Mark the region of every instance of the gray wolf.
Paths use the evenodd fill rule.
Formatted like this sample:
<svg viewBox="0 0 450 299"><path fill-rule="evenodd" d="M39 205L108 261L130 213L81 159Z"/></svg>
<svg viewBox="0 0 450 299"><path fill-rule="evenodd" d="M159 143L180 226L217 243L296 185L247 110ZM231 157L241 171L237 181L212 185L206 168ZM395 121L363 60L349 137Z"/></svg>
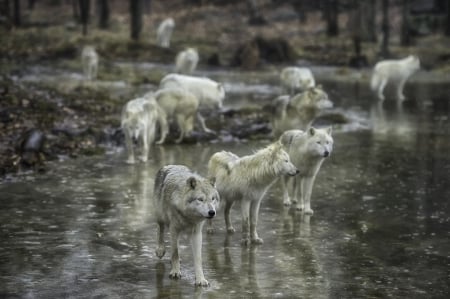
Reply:
<svg viewBox="0 0 450 299"><path fill-rule="evenodd" d="M380 102L384 101L385 97L383 93L384 89L389 82L394 83L396 87L397 101L402 102L405 98L403 92L404 86L409 77L420 69L420 61L418 57L413 55L411 55L405 58L397 60L384 60L377 63L374 68L370 84L372 90L377 93L377 96Z"/></svg>
<svg viewBox="0 0 450 299"><path fill-rule="evenodd" d="M174 87L186 89L197 97L199 101L199 109L221 109L222 107L225 96L225 91L222 84L208 78L191 76L178 74L169 74L162 78L159 87L160 89ZM205 121L199 110L196 115L202 129L206 132L212 133L213 131L206 127Z"/></svg>
<svg viewBox="0 0 450 299"><path fill-rule="evenodd" d="M193 72L196 68L199 60L199 56L197 50L193 48L188 48L184 50L177 54L175 64L175 72L180 73L188 74L192 74Z"/></svg>
<svg viewBox="0 0 450 299"><path fill-rule="evenodd" d="M167 18L161 22L157 29L157 45L158 45L164 48L169 48L170 46L170 42L173 30L175 26L175 21L171 18Z"/></svg>
<svg viewBox="0 0 450 299"><path fill-rule="evenodd" d="M134 164L135 160L133 140L137 140L141 147L141 154L140 159L144 162L148 160L149 148L155 139L156 129L158 124L162 127L167 126L166 116L164 110L160 108L155 99L150 95L145 97L142 97L131 100L124 105L121 116L121 127L124 133L128 157L127 158L127 163ZM161 144L161 140L157 142Z"/></svg>
<svg viewBox="0 0 450 299"><path fill-rule="evenodd" d="M313 75L310 69L305 67L285 67L280 74L280 78L281 84L290 95L294 95L296 92L303 91L307 89L315 86L315 80Z"/></svg>
<svg viewBox="0 0 450 299"><path fill-rule="evenodd" d="M204 276L202 266L202 228L206 219L212 219L216 214L216 208L219 203L219 195L215 187L213 179L206 179L197 174L193 173L188 167L181 165L169 165L160 169L156 175L154 189L154 205L156 220L158 227L157 234L158 246L156 250L156 254L160 259L165 255L164 232L167 225L171 236L171 258L172 268L169 275L170 278L177 279L181 277L180 262L178 250L179 237L181 233L186 233L190 235L190 240L193 253L193 257L195 270L195 284L203 286L210 285Z"/></svg>
<svg viewBox="0 0 450 299"><path fill-rule="evenodd" d="M98 64L99 58L97 53L94 47L92 46L84 46L82 52L82 56L81 54L83 70L84 74L88 80L91 80L96 79L98 71Z"/></svg>
<svg viewBox="0 0 450 299"><path fill-rule="evenodd" d="M310 204L313 185L318 172L324 160L331 155L333 147L333 139L331 135L332 130L331 127L323 129L319 129L312 127L306 131L298 130L290 130L283 133L279 139L285 149L289 155L292 162L300 171L299 175L294 178L290 178L286 176L282 178L283 202L285 205L289 205L293 202L296 203L296 209L304 211L307 214L314 214ZM288 184L291 180L293 184L290 198L288 190Z"/></svg>
<svg viewBox="0 0 450 299"><path fill-rule="evenodd" d="M325 109L333 107L333 103L329 100L328 95L319 84L318 86L307 89L307 90L292 97L285 95L280 96L275 99L273 104L275 108L273 111L272 120L272 124L274 136L279 137L285 130L296 129L300 129L305 130L309 128L316 117Z"/></svg>
<svg viewBox="0 0 450 299"><path fill-rule="evenodd" d="M172 87L173 88L164 88L157 91L154 96L161 109L163 109L168 120L175 120L180 131L180 135L175 142L180 143L186 135L190 135L193 129L194 124L194 120L198 111L199 102L196 96L184 89ZM169 131L167 121L161 129L161 139L157 143L163 143Z"/></svg>
<svg viewBox="0 0 450 299"><path fill-rule="evenodd" d="M263 197L270 186L279 176L286 175L296 175L299 171L291 162L289 156L280 142L275 142L251 155L240 157L230 152L223 151L213 154L208 163L208 177L216 177L216 185L222 200L225 204L224 213L227 232L232 233L235 231L231 223L230 215L230 211L235 201L240 201L241 205L242 219L242 245L248 245L249 243L262 244L263 240L258 235L256 230L260 205ZM212 232L212 227L210 227L209 232Z"/></svg>

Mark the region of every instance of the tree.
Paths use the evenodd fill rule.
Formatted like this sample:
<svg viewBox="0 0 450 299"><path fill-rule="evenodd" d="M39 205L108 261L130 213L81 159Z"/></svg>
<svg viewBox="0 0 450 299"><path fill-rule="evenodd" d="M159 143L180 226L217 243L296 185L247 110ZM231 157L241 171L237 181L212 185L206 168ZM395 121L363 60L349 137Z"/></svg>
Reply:
<svg viewBox="0 0 450 299"><path fill-rule="evenodd" d="M446 3L446 18L445 31L445 35L450 36L450 4L448 0Z"/></svg>
<svg viewBox="0 0 450 299"><path fill-rule="evenodd" d="M361 14L361 36L362 40L370 42L377 42L376 27L376 0L369 0L367 1L361 1L360 5L362 6L360 10Z"/></svg>
<svg viewBox="0 0 450 299"><path fill-rule="evenodd" d="M267 22L262 15L259 10L259 8L256 2L256 0L246 0L247 8L249 14L249 18L248 23L254 25L262 25L267 23Z"/></svg>
<svg viewBox="0 0 450 299"><path fill-rule="evenodd" d="M327 24L327 35L331 37L334 36L338 36L339 32L338 21L338 9L339 7L338 0L325 0L324 6L325 12L325 16Z"/></svg>
<svg viewBox="0 0 450 299"><path fill-rule="evenodd" d="M307 8L306 1L304 0L293 0L295 1L291 1L291 3L293 7L297 13L299 17L300 22L303 24L307 22Z"/></svg>
<svg viewBox="0 0 450 299"><path fill-rule="evenodd" d="M102 29L107 29L109 26L109 21L110 11L109 0L97 0L98 17L99 17L98 27Z"/></svg>
<svg viewBox="0 0 450 299"><path fill-rule="evenodd" d="M410 11L410 0L402 0L402 21L401 25L400 42L402 46L407 46L411 45L412 41L412 39L410 33L410 19L409 15Z"/></svg>
<svg viewBox="0 0 450 299"><path fill-rule="evenodd" d="M17 27L21 26L21 17L20 0L14 0L13 3L13 23L15 27Z"/></svg>
<svg viewBox="0 0 450 299"><path fill-rule="evenodd" d="M90 0L79 0L80 16L80 18L82 26L82 31L83 35L87 35L88 30L88 26L90 11Z"/></svg>
<svg viewBox="0 0 450 299"><path fill-rule="evenodd" d="M143 19L143 1L141 0L130 0L130 4L131 26L131 38L134 40L139 40L139 37L142 29Z"/></svg>
<svg viewBox="0 0 450 299"><path fill-rule="evenodd" d="M384 58L388 58L390 55L388 46L389 46L390 27L389 24L389 0L382 0L382 39L380 52L380 56Z"/></svg>

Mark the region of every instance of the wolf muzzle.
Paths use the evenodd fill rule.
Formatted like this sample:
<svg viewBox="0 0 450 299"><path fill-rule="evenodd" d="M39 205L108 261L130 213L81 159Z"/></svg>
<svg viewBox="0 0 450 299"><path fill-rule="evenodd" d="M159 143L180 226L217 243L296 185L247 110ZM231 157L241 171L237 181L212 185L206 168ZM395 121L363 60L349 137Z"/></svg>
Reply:
<svg viewBox="0 0 450 299"><path fill-rule="evenodd" d="M208 213L208 218L212 218L216 215L216 211L214 210L209 210Z"/></svg>

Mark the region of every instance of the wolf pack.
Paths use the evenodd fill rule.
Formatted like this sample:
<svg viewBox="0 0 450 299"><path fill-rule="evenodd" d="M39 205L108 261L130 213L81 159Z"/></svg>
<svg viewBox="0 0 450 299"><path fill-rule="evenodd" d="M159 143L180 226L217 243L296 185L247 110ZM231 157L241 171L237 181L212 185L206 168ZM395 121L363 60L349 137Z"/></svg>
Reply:
<svg viewBox="0 0 450 299"><path fill-rule="evenodd" d="M202 227L207 222L207 233L215 233L213 219L223 210L226 232L230 234L236 231L232 223L230 214L234 203L239 202L241 211L241 245L263 244L263 239L257 232L258 219L261 203L271 186L279 181L282 192L280 198L286 206L294 205L296 210L312 216L311 197L314 183L321 166L333 151L332 127L313 127L314 120L325 110L334 107L322 85L317 84L311 69L306 67L288 66L280 70L279 81L284 93L273 100L271 119L273 141L265 147L242 157L227 151L216 152L209 158L207 175L203 176L184 165L166 165L156 173L153 196L154 215L158 226L156 256L162 258L166 252L164 238L166 230L170 232L171 268L169 278L177 279L181 277L179 250L179 236L183 233L189 234L193 255L196 286L208 286L209 282L205 278L202 267ZM175 143L180 143L193 132L196 125L198 129L208 133L214 133L206 124L203 114L211 110L221 111L226 96L224 85L209 78L193 75L199 61L198 52L193 48L187 48L176 55L174 73L169 73L161 79L158 88L128 102L124 105L121 115L121 128L124 134L127 155L126 162L130 164L148 161L153 144L161 145L165 143L170 130L175 127L178 133ZM395 87L398 104L405 100L403 89L408 78L421 68L418 56L411 55L403 59L379 61L373 69L370 85L380 104L385 100L384 90L389 83ZM82 52L82 65L87 80L96 80L99 59L94 47L86 46ZM161 23L157 30L156 44L168 49L175 24L173 19L169 18Z"/></svg>

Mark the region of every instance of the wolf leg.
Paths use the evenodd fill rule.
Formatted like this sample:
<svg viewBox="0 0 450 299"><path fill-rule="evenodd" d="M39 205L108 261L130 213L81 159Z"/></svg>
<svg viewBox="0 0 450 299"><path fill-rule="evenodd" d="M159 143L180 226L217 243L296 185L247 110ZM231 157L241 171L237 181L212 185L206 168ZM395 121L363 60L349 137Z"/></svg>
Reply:
<svg viewBox="0 0 450 299"><path fill-rule="evenodd" d="M202 267L202 251L201 253L202 245L202 229L203 223L196 225L193 229L191 236L191 245L193 253L194 266L195 270L195 284L201 286L208 286L209 282L205 279Z"/></svg>
<svg viewBox="0 0 450 299"><path fill-rule="evenodd" d="M264 194L256 201L252 201L251 203L250 210L250 228L251 242L255 244L263 244L263 239L259 237L257 231L257 227L259 212L260 205L262 198Z"/></svg>
<svg viewBox="0 0 450 299"><path fill-rule="evenodd" d="M304 211L305 207L304 195L305 189L305 182L306 178L304 177L303 176L300 180L299 184L296 184L301 186L297 186L295 194L296 194L297 197L298 191L300 191L300 196L298 197L299 199L296 205L296 209L300 211ZM301 190L298 190L299 189Z"/></svg>
<svg viewBox="0 0 450 299"><path fill-rule="evenodd" d="M231 209L234 203L234 201L230 201L226 199L225 200L225 205L224 212L226 228L228 233L234 233L235 231L234 227L232 226L230 214Z"/></svg>
<svg viewBox="0 0 450 299"><path fill-rule="evenodd" d="M289 178L288 176L283 176L279 179L281 180L281 184L283 193L283 204L286 206L291 205L291 200L289 196L288 190Z"/></svg>
<svg viewBox="0 0 450 299"><path fill-rule="evenodd" d="M133 147L133 142L129 132L125 127L124 129L125 141L127 152L128 157L126 162L130 164L134 164L135 162Z"/></svg>
<svg viewBox="0 0 450 299"><path fill-rule="evenodd" d="M165 251L164 236L164 231L165 227L164 223L158 223L157 237L158 245L158 246L155 252L158 258L162 258L165 254L166 249Z"/></svg>
<svg viewBox="0 0 450 299"><path fill-rule="evenodd" d="M203 117L200 113L197 113L197 118L203 131L209 133L215 133L214 131L206 127L205 121Z"/></svg>
<svg viewBox="0 0 450 299"><path fill-rule="evenodd" d="M175 141L175 143L181 143L184 137L185 133L185 117L181 115L178 115L177 117L177 121L178 127L180 131L180 135L179 136Z"/></svg>
<svg viewBox="0 0 450 299"><path fill-rule="evenodd" d="M303 195L304 201L304 212L307 214L312 215L313 213L313 211L310 204L311 197L313 186L315 180L315 176L311 176L313 177L306 177L305 180L304 185L304 189L302 193L304 193L304 197Z"/></svg>
<svg viewBox="0 0 450 299"><path fill-rule="evenodd" d="M142 147L141 157L141 161L146 162L148 158L149 148L148 133L148 125L146 125L141 137Z"/></svg>
<svg viewBox="0 0 450 299"><path fill-rule="evenodd" d="M380 83L378 87L378 91L377 95L379 100L382 101L384 101L385 98L383 92L386 85L388 81L386 78L382 78Z"/></svg>
<svg viewBox="0 0 450 299"><path fill-rule="evenodd" d="M173 279L178 279L181 277L180 262L178 247L179 245L179 232L175 230L171 229L171 262L172 266L171 270L169 274L169 277Z"/></svg>
<svg viewBox="0 0 450 299"><path fill-rule="evenodd" d="M405 100L405 97L403 93L404 86L406 82L406 78L400 81L397 86L397 100L401 102Z"/></svg>
<svg viewBox="0 0 450 299"><path fill-rule="evenodd" d="M251 200L247 198L243 198L241 201L242 224L242 239L241 241L242 245L246 246L250 244L250 238L249 231L250 227L249 223L250 219L250 206Z"/></svg>

